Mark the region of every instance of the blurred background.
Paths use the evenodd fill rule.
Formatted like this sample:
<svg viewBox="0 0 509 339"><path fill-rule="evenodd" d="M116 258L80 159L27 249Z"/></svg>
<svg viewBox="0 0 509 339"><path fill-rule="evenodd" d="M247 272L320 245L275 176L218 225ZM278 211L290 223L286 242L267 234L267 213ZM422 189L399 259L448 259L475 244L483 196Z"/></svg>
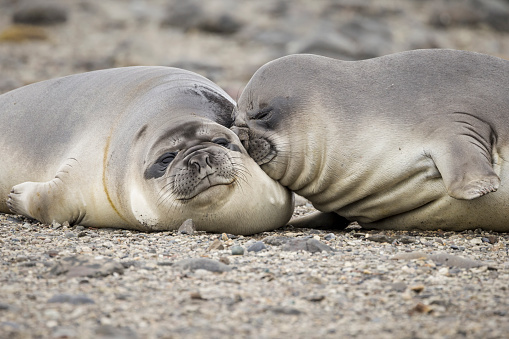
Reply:
<svg viewBox="0 0 509 339"><path fill-rule="evenodd" d="M159 65L180 67L202 74L222 86L235 99L255 70L268 61L292 53L314 53L345 60L356 60L375 57L399 51L422 48L450 48L476 51L509 59L509 0L227 0L0 0L0 93L34 82L65 75L105 68L139 65Z"/></svg>

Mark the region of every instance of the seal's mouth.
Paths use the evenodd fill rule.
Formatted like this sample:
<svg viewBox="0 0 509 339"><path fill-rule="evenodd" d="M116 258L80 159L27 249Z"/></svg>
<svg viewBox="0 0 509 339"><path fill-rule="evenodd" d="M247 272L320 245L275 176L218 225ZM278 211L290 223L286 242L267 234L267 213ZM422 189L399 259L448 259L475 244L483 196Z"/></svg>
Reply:
<svg viewBox="0 0 509 339"><path fill-rule="evenodd" d="M219 177L214 173L206 176L199 182L193 190L193 192L185 196L175 199L180 202L189 202L202 196L206 195L208 196L204 198L213 198L217 191L213 188L218 188L232 186L236 182L236 178L234 177L228 179Z"/></svg>
<svg viewBox="0 0 509 339"><path fill-rule="evenodd" d="M245 149L246 149L250 157L260 166L270 162L276 157L277 153L276 149L269 139L262 137L258 136L255 132L246 127L233 126L231 129L236 133Z"/></svg>
<svg viewBox="0 0 509 339"><path fill-rule="evenodd" d="M277 154L277 150L273 146L270 141L264 138L255 138L250 140L250 146L248 152L251 158L259 165L267 164L275 158Z"/></svg>

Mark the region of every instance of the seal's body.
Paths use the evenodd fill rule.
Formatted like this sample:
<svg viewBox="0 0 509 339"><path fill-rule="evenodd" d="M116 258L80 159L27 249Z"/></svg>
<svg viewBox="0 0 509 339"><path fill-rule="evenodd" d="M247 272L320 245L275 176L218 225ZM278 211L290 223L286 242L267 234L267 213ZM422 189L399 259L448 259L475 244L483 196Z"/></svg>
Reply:
<svg viewBox="0 0 509 339"><path fill-rule="evenodd" d="M209 80L191 72L168 67L128 67L85 73L37 83L0 95L0 211L19 213L47 223L68 221L73 224L101 227L117 227L149 231L175 229L191 217L199 230L245 234L274 229L285 224L293 212L291 193L263 173L247 154L236 135L227 128L232 124L231 112L235 103L228 95Z"/></svg>
<svg viewBox="0 0 509 339"><path fill-rule="evenodd" d="M313 55L293 55L270 62L255 73L239 99L234 127L252 157L270 177L310 200L317 209L324 212L334 212L350 221L357 221L366 228L393 229L437 229L462 230L480 227L500 231L509 231L509 88L509 61L477 53L449 50L415 50L362 61L346 62Z"/></svg>

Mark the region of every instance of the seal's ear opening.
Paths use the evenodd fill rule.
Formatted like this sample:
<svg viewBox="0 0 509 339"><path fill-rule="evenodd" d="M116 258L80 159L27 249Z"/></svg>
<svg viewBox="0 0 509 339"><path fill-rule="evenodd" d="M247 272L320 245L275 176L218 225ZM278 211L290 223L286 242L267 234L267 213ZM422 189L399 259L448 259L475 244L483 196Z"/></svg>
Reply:
<svg viewBox="0 0 509 339"><path fill-rule="evenodd" d="M166 152L158 158L156 162L149 166L146 170L144 174L145 179L150 179L162 177L166 172L167 169L171 162L176 158L177 152Z"/></svg>

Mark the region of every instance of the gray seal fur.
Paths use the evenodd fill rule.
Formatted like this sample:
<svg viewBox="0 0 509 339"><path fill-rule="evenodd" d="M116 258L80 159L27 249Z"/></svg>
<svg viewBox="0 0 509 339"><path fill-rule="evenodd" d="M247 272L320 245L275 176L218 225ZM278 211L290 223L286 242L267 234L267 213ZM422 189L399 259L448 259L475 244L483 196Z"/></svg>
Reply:
<svg viewBox="0 0 509 339"><path fill-rule="evenodd" d="M0 212L15 212L46 223L67 221L73 224L98 227L115 227L148 231L175 230L187 219L192 219L199 230L240 234L250 234L274 229L288 222L293 209L291 193L266 175L248 155L237 136L229 129L233 121L231 113L235 103L224 91L207 79L189 71L166 67L127 67L86 73L35 83L4 94L0 98Z"/></svg>
<svg viewBox="0 0 509 339"><path fill-rule="evenodd" d="M311 201L316 208L324 213L294 222L316 226L323 223L343 227L353 220L366 228L389 229L431 229L460 230L482 228L498 231L509 231L509 91L509 61L479 53L451 50L414 50L361 61L342 61L314 55L292 55L267 63L255 73L239 98L234 129L254 159L270 177Z"/></svg>

